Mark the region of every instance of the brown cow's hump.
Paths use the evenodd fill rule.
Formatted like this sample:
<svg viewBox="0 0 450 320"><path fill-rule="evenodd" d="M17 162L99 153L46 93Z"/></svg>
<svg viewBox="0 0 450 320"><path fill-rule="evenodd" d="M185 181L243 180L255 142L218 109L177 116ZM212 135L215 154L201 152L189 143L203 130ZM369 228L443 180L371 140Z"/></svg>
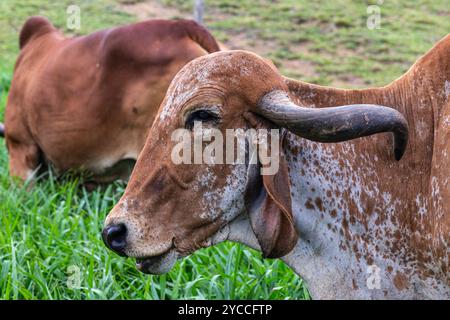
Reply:
<svg viewBox="0 0 450 320"><path fill-rule="evenodd" d="M209 53L213 53L221 50L218 43L210 32L204 27L195 21L193 20L177 20L179 24L193 41L197 43L204 49Z"/></svg>
<svg viewBox="0 0 450 320"><path fill-rule="evenodd" d="M55 30L55 29L51 22L47 18L40 16L34 16L27 19L21 30L19 38L19 46L21 50L32 38L45 33Z"/></svg>

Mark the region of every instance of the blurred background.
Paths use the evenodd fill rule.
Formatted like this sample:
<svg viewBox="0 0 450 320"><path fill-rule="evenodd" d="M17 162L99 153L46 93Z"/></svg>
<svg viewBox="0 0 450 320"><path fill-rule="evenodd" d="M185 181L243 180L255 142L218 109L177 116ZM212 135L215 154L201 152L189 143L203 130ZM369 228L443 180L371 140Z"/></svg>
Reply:
<svg viewBox="0 0 450 320"><path fill-rule="evenodd" d="M201 251L179 262L175 268L165 276L146 276L136 271L133 261L120 258L107 251L100 239L100 231L106 214L123 192L125 186L119 182L104 189L87 192L78 179L69 174L57 181L51 178L40 181L33 189L27 190L14 183L9 176L6 149L2 139L0 145L0 299L305 299L309 299L307 288L303 281L279 260L262 260L260 254L240 245L228 243ZM386 85L407 71L414 61L450 32L450 4L448 0L387 0L361 1L341 0L312 2L305 0L204 0L203 23L227 48L249 50L271 59L283 74L304 81L347 88L357 88ZM193 18L195 0L61 0L57 2L46 0L1 0L0 5L0 120L3 119L3 112L18 51L18 33L26 18L32 15L44 15L68 36L82 35L96 30L153 18Z"/></svg>

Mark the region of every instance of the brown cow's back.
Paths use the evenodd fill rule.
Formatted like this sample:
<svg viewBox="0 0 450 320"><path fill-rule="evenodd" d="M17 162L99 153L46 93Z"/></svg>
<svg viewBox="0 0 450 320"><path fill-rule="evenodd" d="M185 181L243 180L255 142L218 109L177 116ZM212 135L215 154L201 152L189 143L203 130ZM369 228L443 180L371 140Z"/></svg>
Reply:
<svg viewBox="0 0 450 320"><path fill-rule="evenodd" d="M147 131L151 124L172 78L187 62L218 48L214 38L202 27L191 21L153 20L131 25L99 31L89 35L67 39L55 30L36 36L28 31L21 41L23 48L17 62L6 112L6 131L7 140L33 145L42 151L43 155L60 170L85 168L100 173L125 158L136 159L144 143ZM15 173L13 163L12 172L24 178L23 168L17 168ZM15 143L10 142L10 154L17 153ZM21 157L15 154L11 158Z"/></svg>

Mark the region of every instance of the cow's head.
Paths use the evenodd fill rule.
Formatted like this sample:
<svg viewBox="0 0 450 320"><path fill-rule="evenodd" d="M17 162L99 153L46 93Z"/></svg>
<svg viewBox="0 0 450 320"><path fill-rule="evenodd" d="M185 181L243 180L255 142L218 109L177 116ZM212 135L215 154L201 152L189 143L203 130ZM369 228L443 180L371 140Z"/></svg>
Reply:
<svg viewBox="0 0 450 320"><path fill-rule="evenodd" d="M395 154L398 159L403 154L407 137L406 121L396 110L381 106L357 105L317 109L299 107L291 102L287 87L282 77L271 63L251 53L242 51L227 51L213 54L196 59L184 67L173 80L149 134L146 144L138 160L124 195L107 217L103 234L105 242L111 249L122 255L137 258L137 266L141 271L156 274L166 272L172 267L177 257L187 255L202 247L210 245L212 239L220 229L242 214L249 214L252 228L265 257L279 257L285 255L295 246L298 237L293 222L289 176L280 141L278 171L261 176L262 161L249 161L257 153L247 154L246 161L239 164L174 164L172 153L179 141L174 140L172 134L179 128L191 130L196 122L201 122L203 127L217 129L226 137L226 129L286 129L306 139L324 142L334 142L343 141L380 132L391 131L395 134Z"/></svg>

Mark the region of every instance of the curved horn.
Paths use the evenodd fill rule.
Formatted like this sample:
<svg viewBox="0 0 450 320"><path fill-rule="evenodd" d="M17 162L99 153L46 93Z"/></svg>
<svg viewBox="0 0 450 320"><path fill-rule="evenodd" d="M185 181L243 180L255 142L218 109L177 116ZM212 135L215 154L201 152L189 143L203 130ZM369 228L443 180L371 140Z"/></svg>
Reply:
<svg viewBox="0 0 450 320"><path fill-rule="evenodd" d="M394 135L394 152L396 160L400 160L405 152L408 139L408 127L407 122L403 115L395 109L383 106L367 104L360 104L323 108L309 108L301 107L293 103L285 92L279 91L275 91L265 95L260 102L257 108L256 112L276 124L286 128L299 136L313 141L324 142L340 142L384 132L392 132Z"/></svg>

